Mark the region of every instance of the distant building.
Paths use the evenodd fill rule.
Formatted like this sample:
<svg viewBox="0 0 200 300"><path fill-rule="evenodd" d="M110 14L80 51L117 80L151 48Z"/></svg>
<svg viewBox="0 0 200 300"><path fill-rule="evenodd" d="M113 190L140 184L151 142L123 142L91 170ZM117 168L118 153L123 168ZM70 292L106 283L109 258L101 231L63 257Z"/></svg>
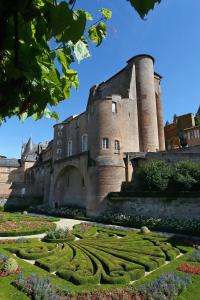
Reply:
<svg viewBox="0 0 200 300"><path fill-rule="evenodd" d="M168 150L184 148L185 147L189 147L196 146L200 145L200 107L195 115L191 113L190 113L183 115L174 117L173 123L167 124L166 124L164 128L165 136L166 149Z"/></svg>
<svg viewBox="0 0 200 300"><path fill-rule="evenodd" d="M7 198L11 196L17 197L25 195L26 192L25 187L25 171L33 166L36 162L42 150L46 148L48 144L33 144L31 137L27 143L28 144L23 144L22 147L21 159L9 158L4 157L6 156L0 156L0 198Z"/></svg>

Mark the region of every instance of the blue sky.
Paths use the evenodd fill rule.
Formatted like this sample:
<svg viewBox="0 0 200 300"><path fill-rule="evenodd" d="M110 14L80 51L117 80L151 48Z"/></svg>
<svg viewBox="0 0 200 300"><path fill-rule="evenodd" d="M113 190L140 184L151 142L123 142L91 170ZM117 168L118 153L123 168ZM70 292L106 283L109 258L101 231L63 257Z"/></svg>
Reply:
<svg viewBox="0 0 200 300"><path fill-rule="evenodd" d="M154 9L147 17L145 21L142 21L126 0L77 0L77 8L83 8L93 14L100 8L104 7L112 9L113 14L113 18L108 24L108 36L101 46L97 48L91 47L92 57L75 66L79 73L79 79L80 83L78 91L73 91L70 100L65 101L55 110L59 113L60 121L71 115L84 111L87 101L89 88L95 84L105 80L125 66L127 60L131 57L140 53L148 53L155 57L155 70L163 76L162 83L162 89L164 120L172 120L174 113L180 115L189 112L195 112L200 104L200 20L199 16L200 6L200 1L194 0L162 0L161 4ZM35 143L52 139L53 135L53 131L52 127L55 122L51 120L43 119L36 122L29 118L23 124L16 118L12 118L0 127L0 154L9 157L20 157L21 145L22 141L26 141L31 135Z"/></svg>

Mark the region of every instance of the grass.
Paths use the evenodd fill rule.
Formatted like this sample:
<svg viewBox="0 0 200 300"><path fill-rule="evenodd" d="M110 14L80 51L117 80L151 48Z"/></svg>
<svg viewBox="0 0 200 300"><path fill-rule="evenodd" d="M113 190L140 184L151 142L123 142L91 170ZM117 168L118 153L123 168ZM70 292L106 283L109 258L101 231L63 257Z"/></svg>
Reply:
<svg viewBox="0 0 200 300"><path fill-rule="evenodd" d="M46 276L50 277L52 284L61 289L67 289L75 293L79 292L119 288L130 286L129 282L136 280L130 287L137 288L142 284L153 280L158 277L164 272L173 272L182 263L187 262L188 257L195 250L191 247L182 245L176 241L176 246L172 246L169 242L167 238L159 237L154 234L146 235L142 235L132 231L112 230L94 226L84 231L76 225L73 234L79 236L80 240L68 242L60 245L38 241L34 238L31 243L7 244L0 244L0 254L12 256L14 252L18 255L16 258L20 267L25 274L27 276L33 273L37 274L41 277ZM0 300L18 299L23 300L28 298L21 292L12 286L11 283L16 277L16 275L0 278ZM176 300L200 299L200 275L188 275L192 277L192 284ZM32 265L21 258L32 259L36 260L37 265ZM177 260L175 258L179 251L184 252ZM153 272L144 277L144 272L151 271ZM57 276L50 274L57 270ZM164 264L166 260L171 260L169 264ZM178 275L184 273L177 271Z"/></svg>

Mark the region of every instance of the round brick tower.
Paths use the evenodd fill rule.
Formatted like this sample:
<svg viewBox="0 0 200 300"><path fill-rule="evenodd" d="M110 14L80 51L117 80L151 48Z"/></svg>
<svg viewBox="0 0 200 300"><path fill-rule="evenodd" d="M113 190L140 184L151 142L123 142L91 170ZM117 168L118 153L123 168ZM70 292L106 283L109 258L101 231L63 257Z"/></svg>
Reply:
<svg viewBox="0 0 200 300"><path fill-rule="evenodd" d="M157 115L158 130L159 142L159 149L160 151L164 151L165 149L165 141L164 132L163 121L163 117L162 102L161 95L159 92L158 96L156 93L156 99Z"/></svg>
<svg viewBox="0 0 200 300"><path fill-rule="evenodd" d="M154 66L154 61L153 57L143 54L145 55L139 55L134 58L136 69L136 84L137 90L138 112L139 127L140 143L140 151L149 152L153 152L159 150L158 124L157 121L157 113L155 93L154 75L154 71L153 64Z"/></svg>
<svg viewBox="0 0 200 300"><path fill-rule="evenodd" d="M125 167L123 159L121 144L122 144L122 135L120 127L122 115L120 111L120 104L121 96L115 97L116 109L116 113L113 112L113 97L107 97L104 99L92 100L89 106L89 120L88 126L89 130L88 134L89 138L89 144L91 164L89 170L89 177L90 183L88 193L87 213L91 216L93 215L97 215L105 209L106 197L110 191L120 191L121 187L121 183L125 180ZM116 141L119 141L119 149L116 149Z"/></svg>

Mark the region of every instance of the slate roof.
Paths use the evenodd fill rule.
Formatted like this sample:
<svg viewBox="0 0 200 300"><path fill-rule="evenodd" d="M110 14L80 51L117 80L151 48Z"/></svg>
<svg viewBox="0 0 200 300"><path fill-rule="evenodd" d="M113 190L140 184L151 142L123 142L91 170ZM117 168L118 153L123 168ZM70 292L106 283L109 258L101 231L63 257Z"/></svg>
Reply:
<svg viewBox="0 0 200 300"><path fill-rule="evenodd" d="M12 158L14 159L10 158L12 159L6 158L0 158L0 167L10 167L17 168L21 166L20 160L18 159Z"/></svg>
<svg viewBox="0 0 200 300"><path fill-rule="evenodd" d="M48 146L48 142L44 143L34 144L32 140L32 138L29 138L28 142L22 146L22 153L21 157L23 161L34 162L36 161L38 157L42 150L46 148Z"/></svg>

